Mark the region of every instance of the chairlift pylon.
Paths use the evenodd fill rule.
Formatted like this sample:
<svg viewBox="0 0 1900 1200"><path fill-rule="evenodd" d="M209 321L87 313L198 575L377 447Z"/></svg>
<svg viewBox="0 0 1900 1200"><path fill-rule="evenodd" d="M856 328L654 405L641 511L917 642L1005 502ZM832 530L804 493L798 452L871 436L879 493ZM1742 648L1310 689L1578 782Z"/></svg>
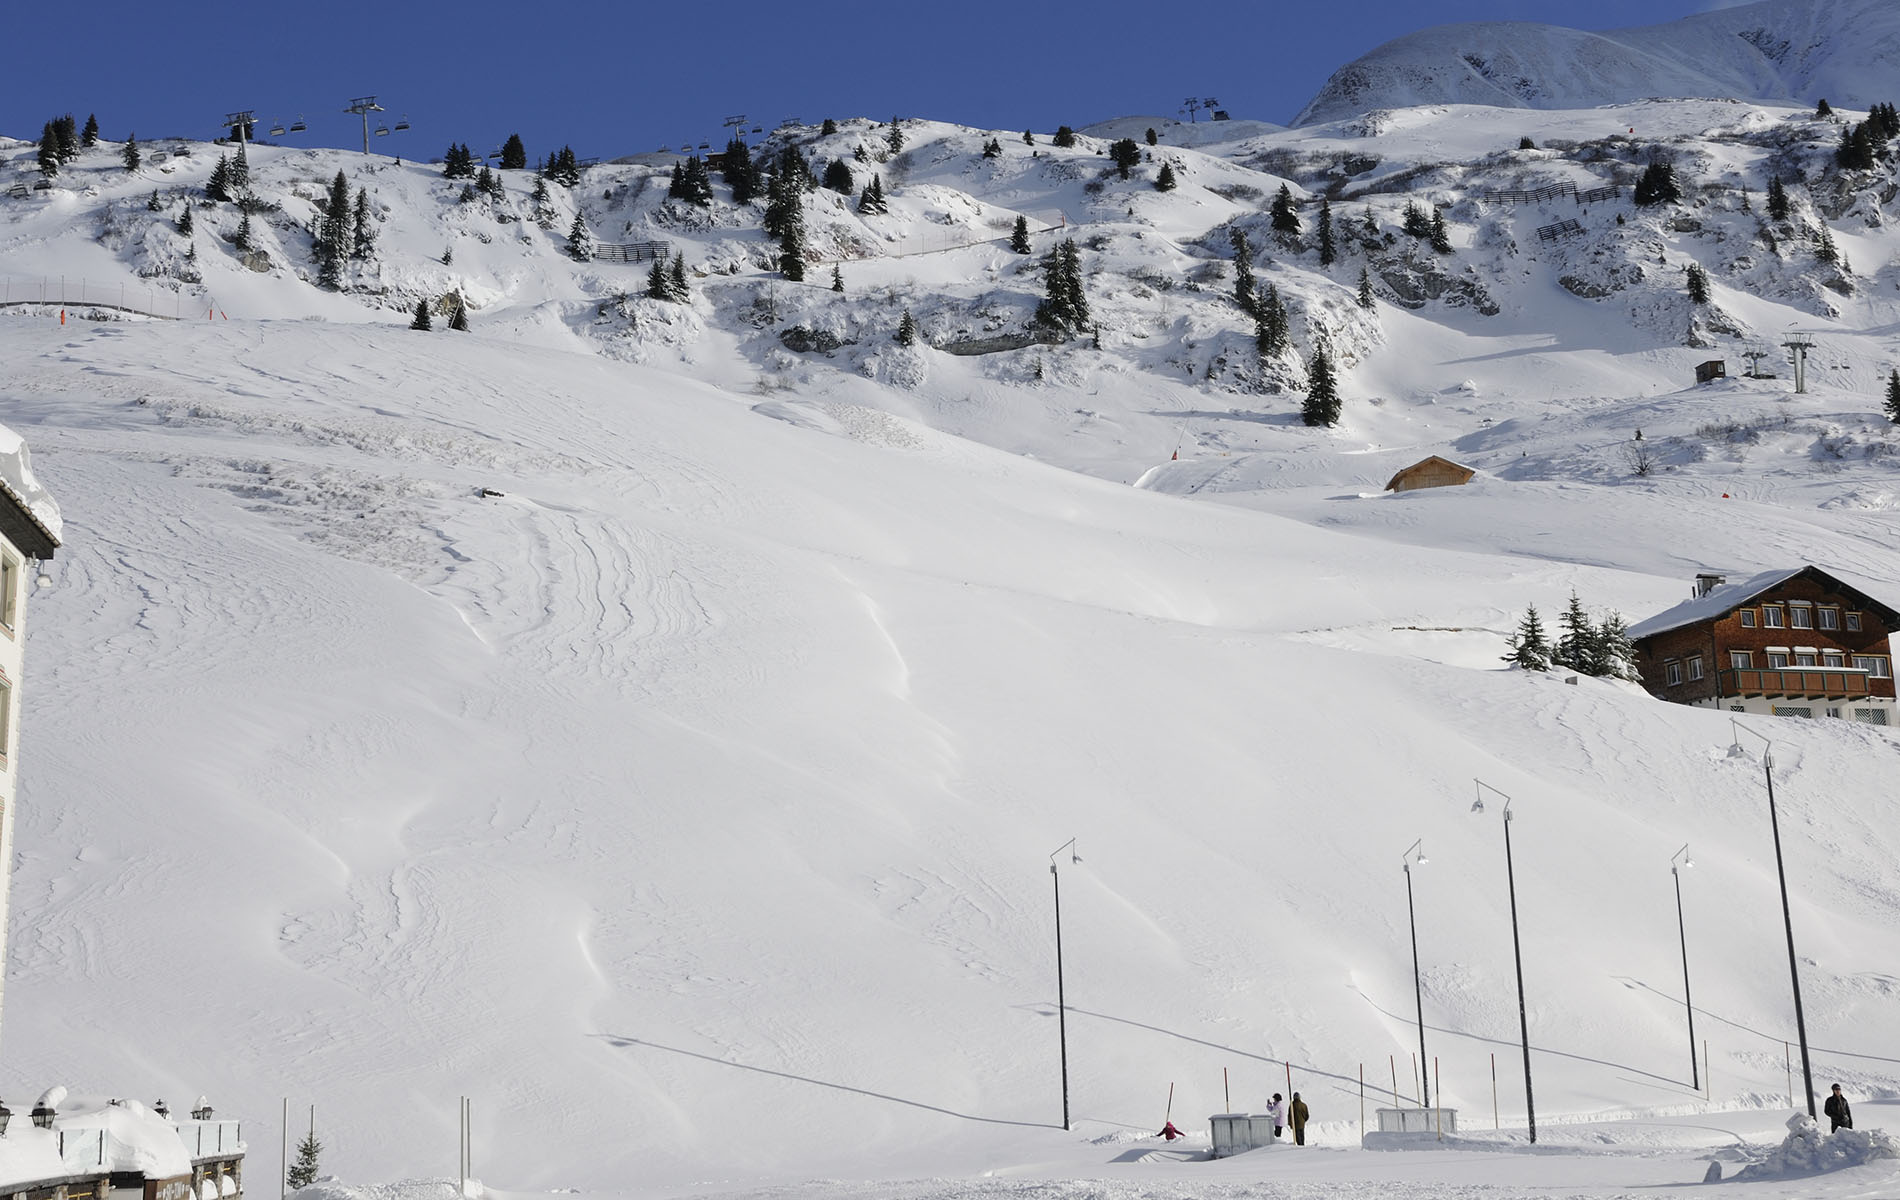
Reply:
<svg viewBox="0 0 1900 1200"><path fill-rule="evenodd" d="M394 126L395 131L404 131L412 128L409 122L405 113Z"/></svg>
<svg viewBox="0 0 1900 1200"><path fill-rule="evenodd" d="M288 131L293 133L306 131L307 127L302 115L300 114L298 118L290 125Z"/></svg>

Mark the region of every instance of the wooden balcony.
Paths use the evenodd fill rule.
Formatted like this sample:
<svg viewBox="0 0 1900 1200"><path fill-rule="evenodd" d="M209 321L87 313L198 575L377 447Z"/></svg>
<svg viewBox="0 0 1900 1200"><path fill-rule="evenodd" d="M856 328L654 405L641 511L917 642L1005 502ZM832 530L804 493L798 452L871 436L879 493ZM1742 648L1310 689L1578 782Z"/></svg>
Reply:
<svg viewBox="0 0 1900 1200"><path fill-rule="evenodd" d="M1741 697L1778 697L1812 699L1854 699L1870 696L1869 677L1865 671L1839 668L1802 667L1781 669L1730 669L1719 672L1718 682L1722 695Z"/></svg>

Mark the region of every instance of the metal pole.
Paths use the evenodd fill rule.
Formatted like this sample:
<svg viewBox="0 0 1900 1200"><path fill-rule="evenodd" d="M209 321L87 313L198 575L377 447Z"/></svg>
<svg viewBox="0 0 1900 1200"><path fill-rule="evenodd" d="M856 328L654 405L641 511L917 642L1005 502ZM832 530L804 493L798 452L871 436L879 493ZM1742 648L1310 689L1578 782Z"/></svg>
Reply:
<svg viewBox="0 0 1900 1200"><path fill-rule="evenodd" d="M1692 1000L1690 994L1690 981L1686 945L1686 927L1684 923L1679 870L1672 860L1671 870L1674 881L1679 923L1679 936L1681 944L1685 990L1685 1009L1687 1013L1689 1037L1691 1046L1692 1086L1693 1090L1700 1090L1700 1078L1696 1062L1696 1040L1694 1036Z"/></svg>
<svg viewBox="0 0 1900 1200"><path fill-rule="evenodd" d="M284 1097L283 1102L281 1123L280 1152L280 1200L284 1198L287 1192L287 1151L288 1129L288 1098Z"/></svg>
<svg viewBox="0 0 1900 1200"><path fill-rule="evenodd" d="M1066 1012L1063 973L1059 885L1059 872L1053 860L1050 865L1054 895L1058 997L1059 1041L1060 1047L1063 1115L1063 1130L1071 1129L1069 1103L1069 1086L1066 1051Z"/></svg>
<svg viewBox="0 0 1900 1200"><path fill-rule="evenodd" d="M1785 869L1779 835L1772 776L1772 754L1764 753L1764 770L1768 793L1786 935L1788 946L1792 987L1799 1042L1802 1048L1804 1087L1810 1119L1817 1118L1814 1096L1809 1046L1805 1028L1805 1019L1799 983L1798 965L1792 929L1791 911L1789 905Z"/></svg>
<svg viewBox="0 0 1900 1200"><path fill-rule="evenodd" d="M1520 1024L1526 1087L1527 1123L1530 1143L1535 1144L1536 1136L1530 1057L1528 1039L1528 1022L1522 970L1521 949L1515 894L1514 875L1510 835L1512 816L1508 800L1504 811L1505 839L1507 858L1507 883L1509 887L1514 949L1520 1012Z"/></svg>
<svg viewBox="0 0 1900 1200"><path fill-rule="evenodd" d="M1404 865L1408 904L1408 918L1410 923L1415 979L1415 995L1421 1062L1426 1054L1422 1007L1422 979L1420 967L1411 871L1409 857ZM1428 1089L1421 1107L1430 1107Z"/></svg>

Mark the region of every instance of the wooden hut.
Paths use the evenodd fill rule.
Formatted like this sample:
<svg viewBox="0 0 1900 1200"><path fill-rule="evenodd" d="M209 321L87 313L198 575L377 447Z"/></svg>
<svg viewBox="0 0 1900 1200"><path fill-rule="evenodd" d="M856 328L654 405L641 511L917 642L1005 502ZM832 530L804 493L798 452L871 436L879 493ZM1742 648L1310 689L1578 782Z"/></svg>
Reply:
<svg viewBox="0 0 1900 1200"><path fill-rule="evenodd" d="M1464 485L1476 474L1475 470L1439 456L1434 455L1397 472L1385 487L1386 491L1400 492L1425 488Z"/></svg>
<svg viewBox="0 0 1900 1200"><path fill-rule="evenodd" d="M1707 360L1697 365L1696 370L1697 384L1705 384L1717 379L1726 377L1726 367L1725 360Z"/></svg>

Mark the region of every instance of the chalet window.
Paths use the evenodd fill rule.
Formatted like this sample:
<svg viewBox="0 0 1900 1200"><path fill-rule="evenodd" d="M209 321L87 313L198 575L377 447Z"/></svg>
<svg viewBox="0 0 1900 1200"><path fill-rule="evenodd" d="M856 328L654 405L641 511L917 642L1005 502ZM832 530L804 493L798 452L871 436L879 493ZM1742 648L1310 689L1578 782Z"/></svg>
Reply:
<svg viewBox="0 0 1900 1200"><path fill-rule="evenodd" d="M1813 719L1813 710L1811 706L1785 706L1777 705L1772 707L1772 713L1776 716L1795 717Z"/></svg>
<svg viewBox="0 0 1900 1200"><path fill-rule="evenodd" d="M1764 627L1779 628L1784 627L1784 610L1778 606L1764 606L1762 610Z"/></svg>
<svg viewBox="0 0 1900 1200"><path fill-rule="evenodd" d="M1784 652L1769 651L1767 655L1768 668L1772 670L1786 669L1789 664L1789 655Z"/></svg>
<svg viewBox="0 0 1900 1200"><path fill-rule="evenodd" d="M1680 662L1672 660L1665 663L1665 669L1666 683L1670 686L1675 686L1682 683L1682 666Z"/></svg>
<svg viewBox="0 0 1900 1200"><path fill-rule="evenodd" d="M1845 630L1852 632L1861 632L1861 613L1849 611L1844 614L1845 624Z"/></svg>
<svg viewBox="0 0 1900 1200"><path fill-rule="evenodd" d="M1803 629L1812 628L1812 611L1810 607L1805 605L1792 605L1790 611L1791 627Z"/></svg>
<svg viewBox="0 0 1900 1200"><path fill-rule="evenodd" d="M1732 650L1730 654L1731 660L1731 668L1741 670L1752 669L1752 652L1743 650Z"/></svg>
<svg viewBox="0 0 1900 1200"><path fill-rule="evenodd" d="M1840 718L1842 715L1842 709L1838 706L1828 706L1826 709L1826 715L1831 718Z"/></svg>
<svg viewBox="0 0 1900 1200"><path fill-rule="evenodd" d="M1797 651L1794 660L1796 667L1812 667L1818 665L1816 654L1811 651Z"/></svg>
<svg viewBox="0 0 1900 1200"><path fill-rule="evenodd" d="M1823 650L1822 655L1823 665L1832 668L1840 668L1846 666L1843 652L1835 650Z"/></svg>
<svg viewBox="0 0 1900 1200"><path fill-rule="evenodd" d="M1818 610L1818 627L1823 630L1835 630L1839 628L1839 610L1831 607L1824 607Z"/></svg>
<svg viewBox="0 0 1900 1200"><path fill-rule="evenodd" d="M19 560L9 554L0 555L0 625L13 630L17 622L19 584L21 573Z"/></svg>
<svg viewBox="0 0 1900 1200"><path fill-rule="evenodd" d="M1865 670L1872 678L1886 678L1890 676L1890 669L1888 659L1883 656L1854 656L1854 666L1858 669Z"/></svg>
<svg viewBox="0 0 1900 1200"><path fill-rule="evenodd" d="M4 680L0 680L0 761L10 752L9 733L11 722L11 685Z"/></svg>
<svg viewBox="0 0 1900 1200"><path fill-rule="evenodd" d="M1741 609L1738 613L1741 626L1745 628L1754 628L1756 625L1755 613L1753 609Z"/></svg>
<svg viewBox="0 0 1900 1200"><path fill-rule="evenodd" d="M1728 711L1742 713L1747 711L1746 706L1742 704L1731 704Z"/></svg>
<svg viewBox="0 0 1900 1200"><path fill-rule="evenodd" d="M1855 708L1853 712L1853 719L1859 722L1883 726L1888 724L1888 718L1887 711L1882 708Z"/></svg>
<svg viewBox="0 0 1900 1200"><path fill-rule="evenodd" d="M1701 680L1704 676L1703 661L1698 654L1687 660L1688 674L1688 679L1692 681Z"/></svg>

